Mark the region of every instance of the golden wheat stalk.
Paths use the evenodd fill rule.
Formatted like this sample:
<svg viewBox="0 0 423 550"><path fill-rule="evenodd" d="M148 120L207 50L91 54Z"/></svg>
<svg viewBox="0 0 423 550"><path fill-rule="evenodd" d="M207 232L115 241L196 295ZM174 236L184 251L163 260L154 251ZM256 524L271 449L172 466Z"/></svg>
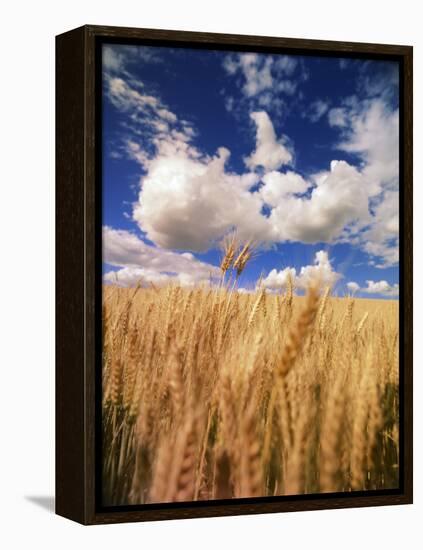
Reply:
<svg viewBox="0 0 423 550"><path fill-rule="evenodd" d="M311 286L307 294L305 306L293 326L289 331L279 360L276 367L276 372L279 378L286 376L294 364L302 348L305 339L308 333L311 328L317 312L319 296L316 286Z"/></svg>
<svg viewBox="0 0 423 550"><path fill-rule="evenodd" d="M327 287L320 299L316 288L310 289L305 297L294 296L293 281L288 280L285 296L267 292L260 280L255 292L244 294L236 292L236 284L186 289L175 285L128 289L113 286L104 288L103 319L103 502L110 505L254 496L393 488L398 486L399 423L398 360L398 305L394 302L331 297ZM243 251L236 246L231 268Z"/></svg>

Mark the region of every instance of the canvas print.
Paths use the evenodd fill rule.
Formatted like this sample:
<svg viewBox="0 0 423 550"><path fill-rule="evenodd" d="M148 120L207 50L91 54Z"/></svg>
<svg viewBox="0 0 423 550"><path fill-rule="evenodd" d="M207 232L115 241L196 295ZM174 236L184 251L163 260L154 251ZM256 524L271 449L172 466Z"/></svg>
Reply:
<svg viewBox="0 0 423 550"><path fill-rule="evenodd" d="M109 506L376 491L399 487L399 63L377 59L116 44L102 45L102 348L102 505Z"/></svg>

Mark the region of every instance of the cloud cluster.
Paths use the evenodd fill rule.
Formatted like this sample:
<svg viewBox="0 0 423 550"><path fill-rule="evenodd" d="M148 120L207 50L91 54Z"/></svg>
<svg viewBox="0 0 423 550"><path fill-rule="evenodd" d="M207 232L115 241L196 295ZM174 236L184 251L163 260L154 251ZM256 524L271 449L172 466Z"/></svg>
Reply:
<svg viewBox="0 0 423 550"><path fill-rule="evenodd" d="M399 260L399 191L383 191L373 206L374 214L372 218L372 223L368 230L364 231L361 236L363 250L368 253L371 257L379 259L370 261L376 267L383 268L389 266L396 265Z"/></svg>
<svg viewBox="0 0 423 550"><path fill-rule="evenodd" d="M347 287L352 293L360 292L368 294L381 295L389 297L397 297L399 294L399 285L397 284L390 285L386 280L381 280L376 282L372 280L366 280L366 287L361 287L357 283L352 281L347 283Z"/></svg>
<svg viewBox="0 0 423 550"><path fill-rule="evenodd" d="M367 253L376 267L384 267L398 263L398 172L399 144L398 113L379 97L360 101L355 95L330 109L327 103L319 100L310 105L309 118L316 121L327 115L329 123L339 131L338 158L344 153L358 158L354 166L344 160L332 162L329 168L317 176L305 177L293 170L294 149L285 135L276 132L267 110L257 109L250 111L250 117L256 127L255 148L243 159L248 170L238 175L228 169L230 152L221 146L212 157L194 146L196 131L192 124L178 116L142 82L133 78L121 57L105 50L105 83L107 97L125 117L128 136L125 142L125 153L141 165L144 173L140 180L138 199L133 208L133 219L150 240L158 247L199 251L213 247L231 228L236 228L241 238L254 238L268 244L279 242L327 243L344 242L354 243ZM240 81L244 97L258 105L290 93L290 82L299 71L300 63L295 57L252 54L229 54L224 61L224 69Z"/></svg>
<svg viewBox="0 0 423 550"><path fill-rule="evenodd" d="M191 143L197 132L189 121L180 118L156 95L148 91L145 83L133 76L127 69L133 59L138 48L128 47L110 48L103 51L103 65L104 71L103 78L106 96L116 109L125 116L123 125L125 137L123 147L124 153L146 167L151 159L162 152L184 152L192 156L200 156ZM142 52L145 61L159 61L151 51L147 48L139 51L135 59L139 61ZM113 153L119 155L115 150Z"/></svg>
<svg viewBox="0 0 423 550"><path fill-rule="evenodd" d="M178 253L149 245L132 233L122 230L118 230L105 226L103 230L103 260L106 264L122 268L117 271L111 271L105 274L104 278L107 282L111 282L126 286L130 286L139 282L143 285L151 283L158 285L162 285L172 281L177 282L183 286L190 286L216 279L220 276L220 270L215 266L198 260L190 253Z"/></svg>
<svg viewBox="0 0 423 550"><path fill-rule="evenodd" d="M300 241L308 243L346 241L356 238L363 250L378 260L373 263L378 266L392 265L398 261L398 196L396 191L389 191L381 176L373 177L375 164L366 164L362 171L343 161L333 161L329 169L314 180L307 180L293 171L280 170L293 159L283 137L278 140L269 116L262 110L251 114L257 128L255 150L244 160L250 171L240 175L228 172L225 166L230 154L226 148L220 148L214 157L203 156L190 142L191 136L175 130L163 135L158 131L153 139L155 153L150 155L136 142L128 141L128 151L146 170L146 175L142 178L138 200L134 207L133 217L139 226L156 245L163 247L196 250L205 250L217 242L231 228L236 227L243 238L255 237L264 242ZM358 148L359 136L357 130L341 143L341 148ZM375 159L375 152L365 150L368 158ZM260 166L265 172L262 177L255 170ZM260 188L252 193L251 188L260 182ZM363 132L368 133L365 124Z"/></svg>
<svg viewBox="0 0 423 550"><path fill-rule="evenodd" d="M299 241L308 243L333 242L342 237L346 228L354 227L355 231L369 223L368 196L366 182L361 173L344 161L332 161L330 169L315 182L308 181L294 171L282 172L275 170L265 173L259 190L251 192L251 188L260 181L260 176L254 171L239 175L228 172L225 167L230 153L226 148L220 148L215 157L201 157L198 153L194 156L191 152L192 147L182 147L163 141L157 145L159 153L147 163L141 158L148 170L142 181L138 200L134 207L133 217L139 226L156 245L166 248L187 249L198 251L206 250L222 238L225 233L235 227L241 238L254 238L263 242ZM256 151L245 161L252 170L259 165L271 169L288 159L285 148L277 141L271 122L266 113L255 113L258 124ZM269 209L269 214L264 213L265 206Z"/></svg>
<svg viewBox="0 0 423 550"><path fill-rule="evenodd" d="M367 287L361 289L361 291L370 294L381 294L386 296L390 296L394 297L399 295L399 284L390 285L387 281L383 280L375 282L371 280L366 280Z"/></svg>
<svg viewBox="0 0 423 550"><path fill-rule="evenodd" d="M385 102L377 98L356 104L355 102L349 107L347 117L348 123L343 132L344 139L337 145L338 149L358 155L364 162L363 175L366 176L374 194L378 194L383 187L398 187L399 163L399 109L392 110Z"/></svg>
<svg viewBox="0 0 423 550"><path fill-rule="evenodd" d="M251 113L250 116L256 126L256 149L250 156L245 158L245 163L248 168L253 169L259 166L263 167L267 171L276 169L284 165L289 164L292 160L292 155L286 146L287 139L283 136L280 140L277 140L273 125L268 115L265 111Z"/></svg>
<svg viewBox="0 0 423 550"><path fill-rule="evenodd" d="M358 80L358 88L362 94L370 98L379 98L388 103L392 101L398 93L399 83L399 77L398 62L386 62L382 63L372 60L368 60L360 65L360 76Z"/></svg>
<svg viewBox="0 0 423 550"><path fill-rule="evenodd" d="M341 133L341 141L336 145L339 150L358 156L363 166L360 171L367 189L369 209L373 214L367 230L360 234L359 238L362 249L378 261L372 261L376 267L387 267L398 263L399 203L398 189L399 183L399 109L391 109L388 104L379 98L360 101L354 96L344 102L343 106L329 111L329 123L338 127Z"/></svg>
<svg viewBox="0 0 423 550"><path fill-rule="evenodd" d="M307 196L298 197L290 193L283 193L278 204L273 208L269 218L269 222L272 228L273 237L276 242L287 241L299 241L308 243L327 242L333 242L342 236L345 228L355 225L356 230L369 221L368 200L365 182L359 171L344 161L332 161L330 170L326 175L322 175ZM266 196L267 182L261 191L262 195Z"/></svg>
<svg viewBox="0 0 423 550"><path fill-rule="evenodd" d="M357 282L351 281L349 282L348 282L346 286L349 291L354 294L358 291L359 291L360 287Z"/></svg>
<svg viewBox="0 0 423 550"><path fill-rule="evenodd" d="M128 67L135 63L161 63L161 58L157 54L157 48L153 47L143 46L119 45L103 45L102 54L102 61L103 69L109 73L116 73L125 74L129 76Z"/></svg>
<svg viewBox="0 0 423 550"><path fill-rule="evenodd" d="M130 154L142 164L148 173L142 178L138 200L134 207L133 217L139 226L156 245L166 248L187 249L199 251L208 249L232 228L236 227L242 239L252 237L264 242L300 241L309 243L332 242L343 237L346 228L354 228L356 232L370 222L368 203L368 184L361 172L344 161L332 161L330 168L315 181L308 181L293 171L284 172L276 170L291 162L292 154L283 135L278 140L270 118L263 110L250 114L256 125L256 148L244 161L251 171L240 175L228 172L225 166L230 154L226 148L220 148L214 157L203 156L189 141L189 137L175 131L163 136L159 133L154 137L155 155L148 159L141 147L135 143L129 142ZM261 182L260 189L252 192L251 188ZM256 170L259 166L265 171L261 177Z"/></svg>
<svg viewBox="0 0 423 550"><path fill-rule="evenodd" d="M286 110L286 101L298 94L298 85L308 79L308 74L301 60L292 56L261 54L257 53L238 53L236 54L229 54L224 57L222 65L226 73L233 78L241 94L241 98L235 103L233 96L225 94L225 106L229 112L235 113L235 115L262 109L280 115Z"/></svg>
<svg viewBox="0 0 423 550"><path fill-rule="evenodd" d="M321 100L322 99L317 99L309 105L306 111L304 111L303 116L311 121L309 122L315 123L319 121L329 110L329 102Z"/></svg>
<svg viewBox="0 0 423 550"><path fill-rule="evenodd" d="M175 282L179 283L178 275L172 276L141 268L129 268L125 267L115 271L110 271L104 274L103 278L104 282L124 287L133 287L139 285L142 287L147 287L152 284L156 286L164 286L171 282Z"/></svg>
<svg viewBox="0 0 423 550"><path fill-rule="evenodd" d="M142 93L129 85L124 79L117 77L111 77L106 80L108 88L108 94L111 101L119 110L126 112L133 110L142 112L149 109L153 110L157 110L159 106L159 102L156 97Z"/></svg>
<svg viewBox="0 0 423 550"><path fill-rule="evenodd" d="M241 53L239 54L228 54L223 61L223 67L229 75L241 75L242 83L242 90L245 96L250 97L257 96L266 90L272 90L272 92L281 92L291 95L296 92L296 82L290 79L297 67L298 63L296 59L290 56L282 56L274 57L266 54L250 53Z"/></svg>
<svg viewBox="0 0 423 550"><path fill-rule="evenodd" d="M250 192L251 188L259 182L260 176L254 172L248 172L242 175L228 173L224 168L230 152L222 147L214 158L193 158L189 151L177 148L174 143L171 147L159 147L161 153L149 162L147 175L143 178L138 201L134 206L133 217L140 227L155 244L164 247L197 250L205 250L217 242L230 228L236 227L243 238L254 237L265 242L299 241L308 243L327 242L351 238L351 231L357 234L362 228L367 227L366 251L376 254L380 250L371 248L371 237L387 238L387 230L395 230L394 219L386 229L381 221L386 217L385 211L388 203L384 201L376 208L373 218L369 212L368 182L361 172L344 161L333 161L328 172L321 175L317 182L308 181L293 171L283 172L273 170L263 175L261 188L255 192ZM271 152L276 143L273 133L268 142L261 140L249 161L251 168L257 163L271 167L280 162ZM263 213L263 207L268 207L269 215Z"/></svg>
<svg viewBox="0 0 423 550"><path fill-rule="evenodd" d="M258 194L248 191L258 181L258 177L253 171L240 176L226 171L225 164L229 156L229 150L220 147L216 156L210 159L193 158L182 152L171 152L159 154L148 166L148 173L143 179L138 201L134 206L133 217L140 227L155 244L163 248L186 249L197 251L205 250L215 245L231 228L236 227L240 238L249 238L253 236L258 239L267 240L267 219L261 214L262 202Z"/></svg>
<svg viewBox="0 0 423 550"><path fill-rule="evenodd" d="M262 179L263 184L259 192L262 199L265 204L271 207L276 207L282 203L291 196L306 193L311 184L305 180L302 176L292 171L288 171L284 173L277 171L272 171L265 174Z"/></svg>
<svg viewBox="0 0 423 550"><path fill-rule="evenodd" d="M333 269L326 251L321 250L316 253L313 265L302 266L298 274L296 268L288 267L279 271L273 269L261 283L264 287L272 291L276 291L286 288L290 276L295 287L304 290L308 288L311 284L316 283L325 286L329 286L333 287L342 276Z"/></svg>
<svg viewBox="0 0 423 550"><path fill-rule="evenodd" d="M328 120L330 127L346 128L348 121L348 114L345 108L339 107L329 109L328 114Z"/></svg>

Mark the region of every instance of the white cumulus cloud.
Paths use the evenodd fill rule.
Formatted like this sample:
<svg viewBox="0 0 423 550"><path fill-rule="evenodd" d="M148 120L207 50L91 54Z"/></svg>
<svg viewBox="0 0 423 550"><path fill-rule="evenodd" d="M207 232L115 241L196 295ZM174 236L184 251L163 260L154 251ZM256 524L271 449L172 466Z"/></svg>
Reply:
<svg viewBox="0 0 423 550"><path fill-rule="evenodd" d="M273 236L276 242L287 240L311 243L322 242L332 242L341 236L345 227L354 223L359 227L369 221L368 198L366 183L359 171L344 161L332 161L330 172L320 178L312 189L309 197L284 196L276 207L272 211L269 219L272 225Z"/></svg>
<svg viewBox="0 0 423 550"><path fill-rule="evenodd" d="M256 123L256 149L249 157L245 158L245 163L248 168L253 169L256 167L261 166L268 170L273 170L278 168L283 165L289 164L292 160L292 155L286 145L286 139L283 135L278 141L277 139L273 125L268 115L265 111L258 111L250 114L251 119Z"/></svg>
<svg viewBox="0 0 423 550"><path fill-rule="evenodd" d="M210 264L198 260L190 253L178 253L149 245L132 233L124 230L119 230L106 226L103 229L103 260L106 264L122 268L117 272L118 284L126 286L138 283L145 284L149 282L156 284L165 284L171 281L175 281L184 286L188 286L218 278L220 274L219 268ZM116 282L115 270L105 274L104 279L109 282Z"/></svg>
<svg viewBox="0 0 423 550"><path fill-rule="evenodd" d="M345 138L336 148L359 155L366 163L362 173L368 178L370 184L374 186L373 192L377 194L383 186L398 186L399 164L399 109L393 110L380 99L369 100L351 108L348 114L349 126L345 133Z"/></svg>
<svg viewBox="0 0 423 550"><path fill-rule="evenodd" d="M366 280L367 287L361 289L361 291L370 294L380 294L386 296L390 296L395 297L399 295L399 285L397 284L390 285L387 281L383 280L378 281Z"/></svg>
<svg viewBox="0 0 423 550"><path fill-rule="evenodd" d="M348 290L352 292L352 293L356 293L360 288L360 287L356 282L352 281L348 282L346 286L347 286Z"/></svg>
<svg viewBox="0 0 423 550"><path fill-rule="evenodd" d="M350 290L355 293L359 291L363 293L381 295L389 297L397 297L399 294L399 285L395 283L391 285L385 280L375 281L371 280L366 280L366 285L368 286L362 287L355 282L348 282L346 286Z"/></svg>
<svg viewBox="0 0 423 550"><path fill-rule="evenodd" d="M310 183L305 180L302 176L291 171L284 173L273 171L264 175L262 179L264 183L260 190L260 194L265 204L275 207L282 203L284 199L291 195L298 194L302 194L306 192L310 186Z"/></svg>
<svg viewBox="0 0 423 550"><path fill-rule="evenodd" d="M248 191L258 180L258 176L252 172L239 175L226 172L225 165L229 155L228 149L220 148L216 156L210 159L192 158L187 152L170 150L161 153L148 164L148 174L143 178L138 200L133 211L133 217L140 227L154 243L163 248L186 249L201 251L210 248L229 230L236 226L240 238L254 238L267 241L269 229L267 219L261 214L262 202L258 194Z"/></svg>
<svg viewBox="0 0 423 550"><path fill-rule="evenodd" d="M296 288L305 290L312 284L318 283L319 285L332 287L342 276L333 269L326 251L321 250L316 253L313 265L302 266L299 272L294 268L288 267L279 271L273 269L262 282L262 285L269 290L276 290L286 288L290 276Z"/></svg>
<svg viewBox="0 0 423 550"><path fill-rule="evenodd" d="M330 123L339 130L338 150L358 157L355 166L343 160L332 162L330 168L314 177L300 175L293 170L293 151L286 136L277 134L269 114L278 91L289 88L291 80L301 63L292 57L243 54L226 56L224 65L227 72L242 78L245 97L255 101L255 109L249 114L256 127L256 140L251 153L244 158L247 170L237 175L228 169L230 152L223 146L212 157L193 145L198 131L187 121L182 119L143 83L133 78L128 71L130 64L121 52L106 50L104 59L106 95L124 118L127 131L123 152L142 166L143 171L138 190L138 198L133 207L132 218L152 242L162 248L202 251L213 247L229 230L236 228L241 238L253 238L266 244L290 241L307 243L328 242L348 242L358 246L368 254L376 268L398 263L398 166L399 148L398 111L391 108L380 98L362 101L353 96L331 110L323 101L313 104L313 116L321 118L327 111ZM259 107L260 102L267 105L266 111Z"/></svg>
<svg viewBox="0 0 423 550"><path fill-rule="evenodd" d="M336 148L358 156L363 165L361 173L365 181L369 198L369 206L373 213L369 229L360 236L361 248L371 256L376 258L375 265L381 268L397 264L398 260L399 200L398 190L399 182L399 109L392 109L383 99L377 98L360 102L354 97L348 100L335 116L329 112L329 121L334 123L336 118L341 131L342 138Z"/></svg>
<svg viewBox="0 0 423 550"><path fill-rule="evenodd" d="M283 289L287 287L289 278L291 278L292 283L295 283L296 279L296 269L294 268L288 267L284 269L279 271L276 269L272 269L269 273L261 282L262 286L267 289L272 290L276 290Z"/></svg>

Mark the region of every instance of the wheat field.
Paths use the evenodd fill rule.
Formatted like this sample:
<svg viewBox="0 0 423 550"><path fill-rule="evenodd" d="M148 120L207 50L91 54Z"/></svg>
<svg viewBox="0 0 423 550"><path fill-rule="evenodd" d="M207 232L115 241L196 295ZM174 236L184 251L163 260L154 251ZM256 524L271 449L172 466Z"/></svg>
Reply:
<svg viewBox="0 0 423 550"><path fill-rule="evenodd" d="M283 294L268 293L263 289L243 294L228 284L215 288L205 286L189 289L171 285L159 288L121 288L111 284L103 288L103 501L107 505L220 499L394 488L398 486L398 302L331 297L329 289L310 288L306 297L295 296L290 288Z"/></svg>

